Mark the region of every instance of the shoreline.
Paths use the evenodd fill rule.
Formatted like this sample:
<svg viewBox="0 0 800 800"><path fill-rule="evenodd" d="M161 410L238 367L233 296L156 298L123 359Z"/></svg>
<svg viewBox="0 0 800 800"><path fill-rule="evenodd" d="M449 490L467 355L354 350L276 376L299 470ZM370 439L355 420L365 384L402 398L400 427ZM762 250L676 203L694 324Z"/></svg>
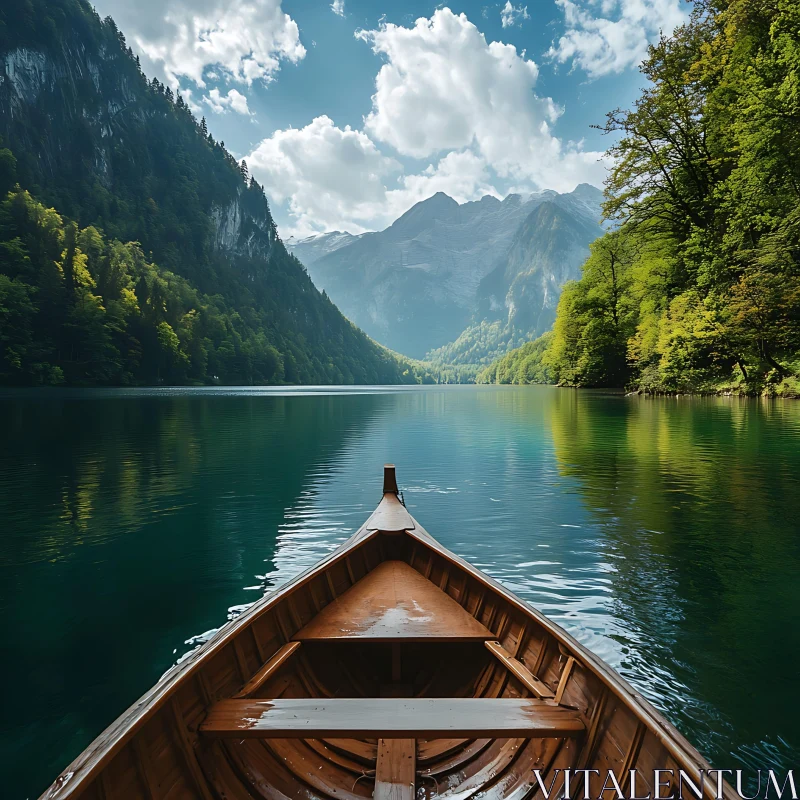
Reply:
<svg viewBox="0 0 800 800"><path fill-rule="evenodd" d="M755 391L745 391L729 389L710 390L680 391L649 391L636 389L625 393L625 397L636 396L661 397L717 397L726 398L735 397L751 399L800 399L800 391L793 389L784 393L768 391L759 392Z"/></svg>

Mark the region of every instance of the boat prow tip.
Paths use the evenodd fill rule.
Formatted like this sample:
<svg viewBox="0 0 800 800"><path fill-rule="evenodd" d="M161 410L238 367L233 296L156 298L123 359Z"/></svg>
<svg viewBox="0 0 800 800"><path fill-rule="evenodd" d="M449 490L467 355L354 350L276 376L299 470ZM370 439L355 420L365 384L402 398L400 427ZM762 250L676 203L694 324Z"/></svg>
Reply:
<svg viewBox="0 0 800 800"><path fill-rule="evenodd" d="M399 491L396 478L396 469L394 464L390 464L386 463L384 467L383 494L391 494L398 495Z"/></svg>

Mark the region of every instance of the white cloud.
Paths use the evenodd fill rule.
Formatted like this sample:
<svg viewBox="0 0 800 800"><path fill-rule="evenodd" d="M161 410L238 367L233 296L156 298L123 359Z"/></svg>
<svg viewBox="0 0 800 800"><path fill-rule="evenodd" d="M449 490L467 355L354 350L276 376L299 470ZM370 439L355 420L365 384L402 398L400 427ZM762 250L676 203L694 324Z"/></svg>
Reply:
<svg viewBox="0 0 800 800"><path fill-rule="evenodd" d="M283 234L346 228L354 232L386 226L415 203L441 190L461 202L520 186L522 191L544 187L567 191L583 180L599 185L605 174L597 152L585 152L581 143L563 142L552 130L562 110L549 98L536 95L538 65L510 45L491 42L464 16L443 8L407 27L379 22L378 29L355 34L386 60L377 75L372 110L364 121L364 130L337 127L328 116L319 116L303 128L276 131L246 156L252 170L277 204L287 203L292 223ZM141 57L144 72L180 90L194 112L251 114L244 86L274 80L284 64L300 62L306 55L295 21L283 11L279 0L94 0L100 14L111 14ZM569 32L589 31L592 19L577 4L597 5L609 17L615 8L670 6L680 0L557 0L566 11ZM506 28L528 18L527 6L502 0L501 19ZM345 0L326 0L335 14L345 16ZM577 45L571 57L554 48L551 55L562 60L581 57ZM403 164L391 155L390 146L406 157Z"/></svg>
<svg viewBox="0 0 800 800"><path fill-rule="evenodd" d="M400 177L400 188L391 190L386 193L386 203L381 215L387 224L395 219L415 204L430 197L438 192L443 192L461 203L478 199L486 195L501 196L491 182L491 178L485 161L470 150L459 152L453 151L440 160L435 167L432 163L420 173Z"/></svg>
<svg viewBox="0 0 800 800"><path fill-rule="evenodd" d="M280 130L261 142L246 158L251 172L265 187L269 197L280 203L288 200L290 213L296 221L289 233L303 236L316 231L346 228L355 233L364 231L385 202L385 178L401 167L396 161L383 155L365 133L346 127L340 130L328 116L319 116L304 128Z"/></svg>
<svg viewBox="0 0 800 800"><path fill-rule="evenodd" d="M581 142L564 142L551 131L561 112L552 99L535 94L538 66L513 46L497 42L489 43L467 17L443 8L407 27L384 23L377 29L355 34L386 59L376 78L372 109L364 121L364 129L338 128L329 116L319 116L303 128L275 131L246 157L251 170L277 204L287 203L291 221L284 234L302 235L341 228L354 233L385 227L414 204L441 190L462 203L489 194L501 197L498 187L517 186L571 191L579 182L601 183L606 174L601 152L585 151ZM403 163L383 151L389 145L406 158ZM408 159L423 159L421 167L409 166Z"/></svg>
<svg viewBox="0 0 800 800"><path fill-rule="evenodd" d="M202 108L194 99L194 94L192 89L187 87L181 87L180 92L184 100L194 115L199 116L202 112Z"/></svg>
<svg viewBox="0 0 800 800"><path fill-rule="evenodd" d="M287 201L293 223L284 231L285 235L305 236L312 233L337 229L357 233L386 226L416 203L442 190L461 203L487 194L500 195L491 183L487 164L471 151L453 152L416 174L399 176L397 188L388 189L387 184L400 173L401 166L397 161L382 154L366 133L349 128L339 129L328 116L320 116L302 129L281 130L264 140L246 157L251 172L265 187L268 195L276 203Z"/></svg>
<svg viewBox="0 0 800 800"><path fill-rule="evenodd" d="M203 97L203 102L210 106L215 113L227 113L228 109L240 114L250 116L251 112L248 106L248 102L246 97L235 89L230 89L227 95L221 94L219 90L215 88Z"/></svg>
<svg viewBox="0 0 800 800"><path fill-rule="evenodd" d="M547 56L561 63L569 62L587 72L591 78L622 71L641 62L647 55L647 47L662 31L668 35L687 19L680 0L603 0L600 8L603 16L595 16L589 9L597 4L592 0L555 0L564 12L566 31L548 51Z"/></svg>
<svg viewBox="0 0 800 800"><path fill-rule="evenodd" d="M110 13L135 49L143 56L143 66L148 74L155 74L175 88L182 79L188 79L205 89L205 80L215 73L237 83L249 85L258 80L268 82L276 76L282 61L299 62L307 53L300 39L297 23L281 9L281 0L123 0L97 0L102 13Z"/></svg>
<svg viewBox="0 0 800 800"><path fill-rule="evenodd" d="M527 10L527 6L522 6L516 7L512 5L511 0L506 0L505 6L501 10L501 20L503 28L511 27L517 25L521 25L523 21L529 19L530 16Z"/></svg>
<svg viewBox="0 0 800 800"><path fill-rule="evenodd" d="M497 42L487 43L482 33L464 16L444 8L436 10L430 19L419 18L411 29L385 22L376 30L356 32L357 37L371 44L373 50L387 59L377 75L372 109L365 121L365 131L377 140L392 145L400 154L423 159L444 151L469 148L502 178L531 182L536 186L570 191L580 181L600 183L604 174L600 153L584 152L581 143L564 143L550 131L562 111L550 98L541 98L534 92L539 67L513 46Z"/></svg>

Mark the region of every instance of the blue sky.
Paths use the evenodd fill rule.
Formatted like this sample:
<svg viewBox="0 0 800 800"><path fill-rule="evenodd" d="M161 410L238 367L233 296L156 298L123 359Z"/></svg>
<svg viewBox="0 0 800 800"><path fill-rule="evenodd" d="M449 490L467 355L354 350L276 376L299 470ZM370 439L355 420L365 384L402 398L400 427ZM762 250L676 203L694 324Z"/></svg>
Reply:
<svg viewBox="0 0 800 800"><path fill-rule="evenodd" d="M246 158L253 174L265 187L283 237L337 229L355 232L383 228L414 203L442 190L461 202L489 195L549 188L567 192L583 181L600 185L607 163L602 158L609 141L590 125L602 123L608 109L631 104L643 82L638 67L648 42L682 22L689 8L682 0L549 0L449 3L345 0L95 0L98 13L112 15L141 59L144 70L185 93L198 115L205 115L211 132L240 158Z"/></svg>

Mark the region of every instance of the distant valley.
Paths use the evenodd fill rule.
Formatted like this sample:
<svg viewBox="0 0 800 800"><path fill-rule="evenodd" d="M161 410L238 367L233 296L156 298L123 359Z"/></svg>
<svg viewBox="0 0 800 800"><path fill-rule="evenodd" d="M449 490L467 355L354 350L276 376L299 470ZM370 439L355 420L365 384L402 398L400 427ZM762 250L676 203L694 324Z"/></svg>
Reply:
<svg viewBox="0 0 800 800"><path fill-rule="evenodd" d="M288 239L285 246L305 265L317 288L324 289L346 316L382 344L405 355L456 364L484 363L550 328L562 286L567 280L580 278L580 266L589 253L588 245L603 232L600 223L601 191L583 183L572 192L562 194L548 190L529 195L511 194L502 201L492 196L461 204L442 192L416 204L384 231L355 235L338 231L300 239Z"/></svg>

